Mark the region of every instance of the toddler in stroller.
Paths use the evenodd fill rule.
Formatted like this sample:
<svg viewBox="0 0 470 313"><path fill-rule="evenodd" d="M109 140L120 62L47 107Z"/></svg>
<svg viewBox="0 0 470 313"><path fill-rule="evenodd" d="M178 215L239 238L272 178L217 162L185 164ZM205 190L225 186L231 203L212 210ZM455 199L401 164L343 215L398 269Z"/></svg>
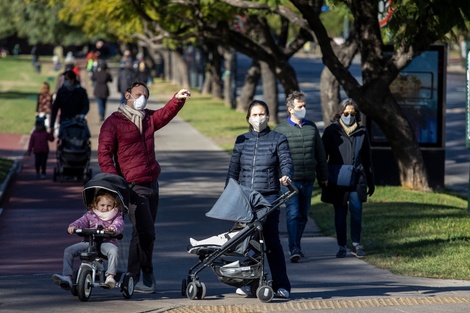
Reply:
<svg viewBox="0 0 470 313"><path fill-rule="evenodd" d="M78 179L82 179L86 182L91 179L92 171L89 167L91 152L91 144L90 139L91 135L86 121L83 116L77 116L77 117L70 119L61 122L60 130L58 138L56 153L57 164L54 170L53 177L54 182L58 180L63 181L66 177L70 177Z"/></svg>
<svg viewBox="0 0 470 313"><path fill-rule="evenodd" d="M72 290L72 295L77 295L81 301L87 301L91 294L92 287L98 286L110 289L117 285L116 280L122 273L117 273L118 257L117 240L122 238L122 232L124 227L123 214L127 213L127 206L129 199L129 192L127 182L118 175L101 173L97 175L86 184L83 193L83 199L88 211L84 215L70 224L67 230L69 234L75 233L80 236L85 237L83 241L69 246L64 250L63 267L62 275L56 273L52 277L52 281L66 290ZM126 274L122 283L118 284L125 298L130 298L133 292L133 280L131 274ZM79 255L82 263L78 271L73 271L73 259Z"/></svg>
<svg viewBox="0 0 470 313"><path fill-rule="evenodd" d="M198 241L191 237L187 252L199 255L199 262L190 268L187 278L182 280L182 295L192 299L203 299L206 294L206 288L204 283L199 281L198 274L204 269L210 266L220 282L239 288L245 286L249 286L253 295L263 302L270 302L274 296L274 292L267 279L267 274L264 268L264 261L265 251L263 235L263 224L269 214L277 209L297 192L294 186L289 182L288 191L283 194L271 204L258 192L240 185L231 178L224 191L206 216L223 220L234 221L235 225L229 232Z"/></svg>

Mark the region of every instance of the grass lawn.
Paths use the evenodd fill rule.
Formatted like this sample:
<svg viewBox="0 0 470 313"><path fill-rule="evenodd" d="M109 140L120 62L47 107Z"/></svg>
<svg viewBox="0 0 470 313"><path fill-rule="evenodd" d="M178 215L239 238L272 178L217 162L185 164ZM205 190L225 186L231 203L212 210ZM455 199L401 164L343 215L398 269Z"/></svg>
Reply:
<svg viewBox="0 0 470 313"><path fill-rule="evenodd" d="M52 62L43 62L41 74L36 73L31 63L31 58L20 56L15 58L14 56L9 56L0 60L0 101L2 108L2 115L0 115L0 133L28 134L34 126L37 96L43 82L48 81L51 85L52 91L55 87L55 82L58 72L52 71Z"/></svg>
<svg viewBox="0 0 470 313"><path fill-rule="evenodd" d="M448 193L427 193L411 191L398 187L378 186L374 194L364 206L363 213L363 241L367 254L364 260L380 268L387 269L397 274L427 277L470 280L470 269L467 264L470 257L470 216L467 212L467 199ZM3 106L11 109L4 111L7 116L0 116L0 132L29 133L34 121L35 97L43 80L55 79L56 73L43 66L43 74L38 75L32 68L29 59L16 59L10 58L0 59L0 99ZM234 111L224 106L223 101L199 94L193 89L192 96L179 115L202 133L211 138L230 154L235 137L248 129L244 113ZM335 236L332 205L320 202L319 186L315 186L311 216L326 236ZM169 92L173 93L180 88L157 79L150 88L152 95L160 95L163 101L167 101ZM2 167L8 168L7 160L0 160L0 183L4 174ZM7 121L9 126L4 126Z"/></svg>

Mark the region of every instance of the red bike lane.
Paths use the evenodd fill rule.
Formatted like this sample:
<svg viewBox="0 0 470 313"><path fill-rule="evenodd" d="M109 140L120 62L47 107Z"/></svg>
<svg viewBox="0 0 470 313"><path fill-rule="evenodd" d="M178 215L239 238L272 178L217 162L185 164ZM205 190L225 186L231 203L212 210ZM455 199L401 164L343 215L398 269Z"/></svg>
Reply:
<svg viewBox="0 0 470 313"><path fill-rule="evenodd" d="M66 228L69 223L79 217L84 212L84 208L81 194L83 186L83 181L71 182L53 182L52 175L56 163L55 154L56 142L50 143L51 150L49 155L46 179L37 179L34 166L34 156L25 155L29 136L23 135L0 134L1 147L0 152L1 156L15 157L22 165L21 170L16 173L10 186L5 192L3 202L3 211L0 217L0 276L7 275L24 275L57 272L61 272L63 249L68 245L77 241L77 237L66 235Z"/></svg>

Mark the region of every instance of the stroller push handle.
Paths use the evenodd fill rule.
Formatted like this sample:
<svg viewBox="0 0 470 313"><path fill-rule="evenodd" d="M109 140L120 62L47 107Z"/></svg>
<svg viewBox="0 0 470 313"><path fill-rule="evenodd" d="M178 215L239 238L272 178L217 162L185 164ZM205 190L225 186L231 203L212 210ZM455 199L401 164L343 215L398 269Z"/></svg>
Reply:
<svg viewBox="0 0 470 313"><path fill-rule="evenodd" d="M296 194L294 193L298 193L298 189L293 185L292 180L288 179L290 180L287 180L287 187L291 193Z"/></svg>

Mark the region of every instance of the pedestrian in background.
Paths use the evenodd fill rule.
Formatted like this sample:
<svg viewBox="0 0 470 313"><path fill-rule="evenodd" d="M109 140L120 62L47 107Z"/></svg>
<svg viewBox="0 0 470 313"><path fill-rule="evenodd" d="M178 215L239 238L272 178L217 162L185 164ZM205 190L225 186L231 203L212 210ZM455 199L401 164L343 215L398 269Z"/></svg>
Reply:
<svg viewBox="0 0 470 313"><path fill-rule="evenodd" d="M89 99L86 90L81 87L74 72L69 70L64 73L64 79L63 86L58 90L56 98L52 104L50 132L54 135L55 122L60 110L60 119L61 123L76 117L80 115L84 117L89 112ZM59 135L60 137L60 130Z"/></svg>
<svg viewBox="0 0 470 313"><path fill-rule="evenodd" d="M287 184L293 173L293 165L289 149L287 138L282 134L271 130L268 125L269 117L269 110L266 102L255 100L249 105L246 117L249 127L249 132L239 135L235 142L229 166L226 183L232 178L241 185L259 192L270 204L280 196L280 184ZM278 209L270 213L263 225L263 232L267 254L267 258L272 278L272 287L278 297L289 298L291 287L286 268L284 252L280 241L278 229L280 210ZM251 289L248 284L236 290L236 294L251 296Z"/></svg>
<svg viewBox="0 0 470 313"><path fill-rule="evenodd" d="M108 87L108 83L112 82L113 80L112 76L108 68L107 63L103 60L99 60L97 69L92 74L92 79L94 83L94 95L98 104L98 112L100 117L100 121L104 121L106 110L106 106L107 100L110 94L109 88Z"/></svg>
<svg viewBox="0 0 470 313"><path fill-rule="evenodd" d="M352 242L351 253L360 259L366 255L361 242L362 214L363 202L367 202L367 196L372 196L375 190L370 144L368 134L365 126L361 125L361 117L358 105L349 97L340 103L330 125L326 128L322 137L329 168L329 177L327 185L323 185L321 201L333 204L335 215L335 225L337 241L339 249L335 257L342 258L347 255L347 214L350 213L350 238ZM349 186L344 186L332 183L338 178L334 169L342 165L354 165L353 177Z"/></svg>
<svg viewBox="0 0 470 313"><path fill-rule="evenodd" d="M35 165L36 175L37 179L45 179L46 175L46 171L48 155L49 151L49 141L53 141L53 137L48 133L44 122L44 118L37 117L35 124L35 128L30 137L28 149L27 153L29 157L34 152L35 161Z"/></svg>
<svg viewBox="0 0 470 313"><path fill-rule="evenodd" d="M136 75L131 61L126 61L120 69L119 68L117 83L117 89L121 94L121 103L125 103L126 101L126 95L128 87L135 81Z"/></svg>
<svg viewBox="0 0 470 313"><path fill-rule="evenodd" d="M47 129L50 125L50 118L52 103L53 96L50 90L50 84L47 82L43 82L37 98L36 112L36 116L42 118L44 118L45 126Z"/></svg>
<svg viewBox="0 0 470 313"><path fill-rule="evenodd" d="M149 95L149 91L145 83L137 82L129 86L125 94L125 102L121 103L120 107L105 120L101 127L99 138L98 153L98 161L102 172L120 175L131 185L131 196L129 210L129 217L133 226L132 237L130 243L128 261L128 272L132 273L135 282L139 282L135 285L135 292L146 293L154 293L156 289L156 284L153 272L153 252L155 236L155 224L159 200L159 189L158 180L161 170L155 154L155 132L168 124L177 114L181 110L190 94L188 90L182 89L176 93L170 101L161 109L153 110L146 108Z"/></svg>
<svg viewBox="0 0 470 313"><path fill-rule="evenodd" d="M301 248L301 241L309 216L314 183L316 176L321 184L326 184L328 177L328 170L325 153L321 137L318 129L315 123L306 119L306 101L305 94L300 91L295 91L286 98L286 107L289 114L287 120L277 125L274 130L283 134L287 137L294 166L294 172L292 182L299 192L290 199L286 201L286 222L290 255L290 261L294 263L298 262L304 254ZM287 187L281 186L283 193L288 192Z"/></svg>

